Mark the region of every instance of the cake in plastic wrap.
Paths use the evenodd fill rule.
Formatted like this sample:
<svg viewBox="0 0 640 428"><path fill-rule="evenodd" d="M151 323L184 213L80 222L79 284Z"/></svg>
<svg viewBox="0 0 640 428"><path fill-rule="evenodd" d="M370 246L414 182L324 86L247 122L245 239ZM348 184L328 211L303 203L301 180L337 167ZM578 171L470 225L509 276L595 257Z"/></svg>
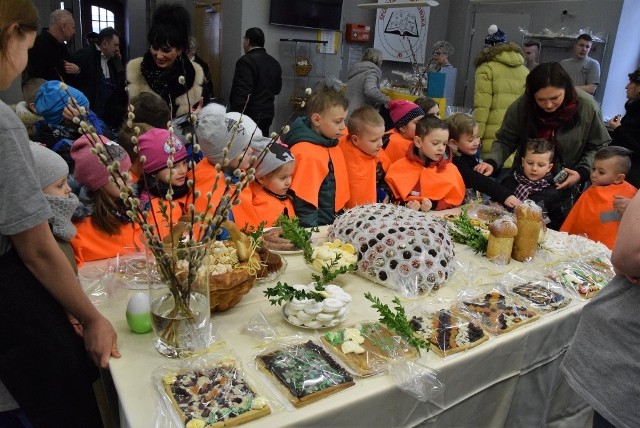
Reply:
<svg viewBox="0 0 640 428"><path fill-rule="evenodd" d="M388 204L372 204L354 207L335 219L329 235L351 243L358 249L358 274L372 281L396 290L404 296L414 296L423 294L440 287L453 273L454 246L444 226L425 213L399 206Z"/></svg>

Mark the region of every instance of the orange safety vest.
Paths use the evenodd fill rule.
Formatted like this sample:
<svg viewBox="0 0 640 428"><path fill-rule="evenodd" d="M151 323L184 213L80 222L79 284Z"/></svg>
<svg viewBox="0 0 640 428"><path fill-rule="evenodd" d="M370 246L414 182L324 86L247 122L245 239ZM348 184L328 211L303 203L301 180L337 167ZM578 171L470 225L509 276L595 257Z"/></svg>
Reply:
<svg viewBox="0 0 640 428"><path fill-rule="evenodd" d="M435 165L426 166L405 157L391 164L386 175L386 180L393 192L396 199L404 201L416 200L421 201L426 198L435 201L444 201L447 207L458 206L462 203L465 195L465 187L464 182L456 166L452 162L447 162L439 167ZM418 194L411 194L419 190Z"/></svg>
<svg viewBox="0 0 640 428"><path fill-rule="evenodd" d="M579 235L586 235L589 239L601 242L610 249L614 247L620 222L619 221L612 221L602 222L600 216L603 212L613 211L613 205L614 195L619 195L628 198L633 198L637 191L636 187L625 181L620 184L613 184L606 186L591 186L584 191L568 215L561 227L559 231Z"/></svg>
<svg viewBox="0 0 640 428"><path fill-rule="evenodd" d="M155 222L157 221L157 232L153 232L162 238L168 235L171 229L170 228L169 221L162 216L160 206L160 202L161 198L157 197L152 197L151 202L151 210L153 210L154 215L150 212L147 221L152 225L156 226ZM190 191L188 194L174 200L173 198L174 208L170 209L168 205L170 203L165 200L164 203L166 207L167 215L170 216L170 220L172 225L176 224L182 215L187 213L187 208L186 203L192 203L193 196L192 196Z"/></svg>
<svg viewBox="0 0 640 428"><path fill-rule="evenodd" d="M206 211L207 203L207 193L212 191L212 197L210 202L213 207L207 211L208 215L212 215L217 207L224 192L225 186L225 178L222 172L218 173L213 165L205 158L198 163L194 169L188 172L188 179L194 179L194 189L200 191L200 197L196 199L195 204L196 213L202 213ZM217 187L215 191L212 189L217 182ZM190 197L189 203L192 202Z"/></svg>
<svg viewBox="0 0 640 428"><path fill-rule="evenodd" d="M395 128L390 131L386 133L389 135L389 141L387 145L384 150L386 154L392 163L403 158L407 152L408 148L413 145L413 140L405 139Z"/></svg>
<svg viewBox="0 0 640 428"><path fill-rule="evenodd" d="M267 227L272 227L280 215L286 211L289 217L293 217L295 215L292 202L292 198L279 199L265 191L263 187L255 181L250 183L248 187L241 192L240 197L240 203L232 208L235 223L242 229L247 225L257 228L261 222L266 222Z"/></svg>
<svg viewBox="0 0 640 428"><path fill-rule="evenodd" d="M342 210L349 199L349 180L343 152L338 146L329 148L307 142L299 142L290 149L296 161L295 168L290 188L295 192L298 197L317 208L319 192L322 183L329 173L329 160L333 165L333 172L336 184L334 206L336 212Z"/></svg>
<svg viewBox="0 0 640 428"><path fill-rule="evenodd" d="M376 203L377 199L376 184L376 173L378 163L381 163L385 173L391 164L391 162L385 152L382 149L377 156L371 156L363 152L359 149L348 139L348 135L343 135L340 139L338 145L343 152L345 160L349 181L350 197L344 208L351 208L357 205L361 205L371 203Z"/></svg>
<svg viewBox="0 0 640 428"><path fill-rule="evenodd" d="M143 244L141 228L135 223L125 224L121 224L120 231L117 235L110 235L96 228L93 223L91 215L83 220L74 224L77 230L76 236L70 242L73 249L78 267L80 267L84 262L105 259L142 250Z"/></svg>

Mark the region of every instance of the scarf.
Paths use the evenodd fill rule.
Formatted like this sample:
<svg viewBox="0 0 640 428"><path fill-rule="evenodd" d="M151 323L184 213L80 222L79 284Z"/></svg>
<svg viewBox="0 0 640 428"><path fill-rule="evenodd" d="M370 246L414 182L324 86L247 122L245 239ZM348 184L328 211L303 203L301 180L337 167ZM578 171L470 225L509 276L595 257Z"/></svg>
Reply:
<svg viewBox="0 0 640 428"><path fill-rule="evenodd" d="M180 96L186 93L188 89L194 85L195 77L195 70L191 62L183 55L179 56L169 69L162 69L156 66L150 51L146 51L141 64L141 73L152 90L161 96L164 101L170 106L175 107L175 100ZM180 75L185 77L185 84L180 84L179 79ZM199 100L190 100L192 104Z"/></svg>
<svg viewBox="0 0 640 428"><path fill-rule="evenodd" d="M554 143L557 141L555 135L557 130L563 125L572 121L577 111L578 106L577 95L574 89L573 94L573 100L554 111L549 113L545 112L536 106L535 113L535 122L537 130L536 138L543 138Z"/></svg>
<svg viewBox="0 0 640 428"><path fill-rule="evenodd" d="M515 170L513 174L515 179L518 184L514 192L514 196L515 196L522 201L526 200L532 194L537 193L550 186L550 183L546 179L542 179L537 181L532 181L522 174L516 171Z"/></svg>
<svg viewBox="0 0 640 428"><path fill-rule="evenodd" d="M139 179L138 184L140 197L140 201L144 204L148 204L153 197L165 198L169 190L169 184L159 181L154 175L145 173L144 176ZM180 186L171 186L173 193L173 199L179 198L185 195L189 192L189 188L186 182ZM146 187L145 189L145 179L146 177Z"/></svg>
<svg viewBox="0 0 640 428"><path fill-rule="evenodd" d="M70 241L76 234L76 228L72 223L71 219L76 209L80 203L78 198L74 193L70 193L68 197L64 197L45 194L45 196L53 212L53 216L49 220L53 233L55 237L65 241Z"/></svg>

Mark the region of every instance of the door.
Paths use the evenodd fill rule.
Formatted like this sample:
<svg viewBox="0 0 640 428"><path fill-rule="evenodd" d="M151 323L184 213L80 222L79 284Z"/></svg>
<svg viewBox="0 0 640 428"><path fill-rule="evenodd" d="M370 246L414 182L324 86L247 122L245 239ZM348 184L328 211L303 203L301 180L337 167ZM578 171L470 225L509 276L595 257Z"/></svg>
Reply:
<svg viewBox="0 0 640 428"><path fill-rule="evenodd" d="M495 24L505 33L508 41L521 45L522 37L521 28L529 31L532 16L528 13L514 13L484 12L476 10L474 13L470 44L469 55L467 64L466 83L463 101L463 105L467 107L473 107L475 72L476 69L474 63L477 56L485 46L484 40L488 33L488 29L490 25Z"/></svg>
<svg viewBox="0 0 640 428"><path fill-rule="evenodd" d="M204 3L200 2L195 2L194 30L194 36L198 43L198 48L197 53L209 66L211 77L213 83L214 97L220 97L221 91L220 43L221 37L221 12L220 1L215 0Z"/></svg>

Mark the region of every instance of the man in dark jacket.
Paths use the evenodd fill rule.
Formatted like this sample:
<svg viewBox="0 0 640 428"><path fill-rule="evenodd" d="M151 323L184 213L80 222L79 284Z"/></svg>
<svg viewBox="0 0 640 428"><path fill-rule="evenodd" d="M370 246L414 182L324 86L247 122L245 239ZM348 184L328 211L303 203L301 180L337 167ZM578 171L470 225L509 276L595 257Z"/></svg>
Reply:
<svg viewBox="0 0 640 428"><path fill-rule="evenodd" d="M72 61L80 67L80 71L76 87L81 90L88 99L92 110L112 128L119 128L126 112L127 102L127 97L125 89L125 74L119 58L119 33L109 26L100 31L96 43L78 51L72 56Z"/></svg>
<svg viewBox="0 0 640 428"><path fill-rule="evenodd" d="M23 75L23 81L33 78L41 78L47 80L63 80L71 85L75 84L75 79L80 70L78 66L71 62L71 56L67 44L75 34L75 23L72 15L68 10L58 9L50 14L49 28L43 28L41 32L36 38L33 47L29 50L27 67Z"/></svg>
<svg viewBox="0 0 640 428"><path fill-rule="evenodd" d="M279 62L264 50L265 37L263 31L259 28L254 27L246 30L243 45L245 54L237 61L229 101L231 111L242 112L253 119L265 136L269 136L269 128L274 118L274 98L280 93L282 85L282 71Z"/></svg>

